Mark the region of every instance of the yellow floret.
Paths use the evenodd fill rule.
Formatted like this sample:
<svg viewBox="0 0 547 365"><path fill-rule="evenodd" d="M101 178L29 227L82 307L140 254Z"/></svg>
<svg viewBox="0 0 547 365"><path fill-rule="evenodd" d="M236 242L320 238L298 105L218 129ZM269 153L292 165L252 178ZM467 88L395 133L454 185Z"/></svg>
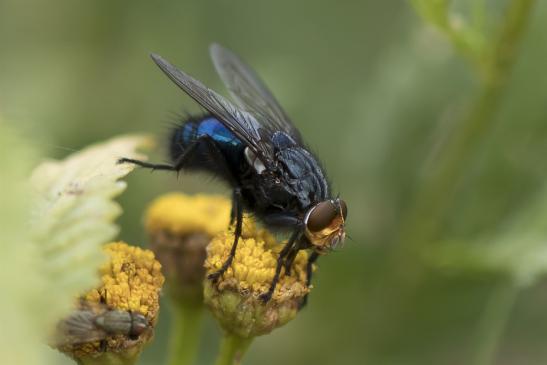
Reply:
<svg viewBox="0 0 547 365"><path fill-rule="evenodd" d="M159 293L164 282L164 278L161 272L161 264L155 260L154 253L122 242L106 244L103 251L111 258L100 270L102 285L83 296L86 301L99 303L104 300L109 308L138 312L155 322L159 309Z"/></svg>
<svg viewBox="0 0 547 365"><path fill-rule="evenodd" d="M218 290L233 289L251 294L256 297L268 291L274 276L278 254L282 247L281 243L273 245L258 237L256 238L241 238L233 261L218 283ZM295 298L301 298L309 292L306 282L306 268L308 255L306 251L300 251L297 256L292 267L292 272L290 276L286 275L283 269L271 300L280 302ZM212 240L208 247L208 256L205 263L207 273L212 273L220 269L228 257L234 238L233 232L219 235Z"/></svg>
<svg viewBox="0 0 547 365"><path fill-rule="evenodd" d="M254 237L247 232L240 240L233 262L223 275L214 283L209 280L204 281L204 300L225 331L242 338L250 338L268 333L294 318L310 289L307 285L307 275L306 271L308 256L307 252L301 250L295 259L290 276L282 269L280 278L271 300L265 303L260 299L260 295L266 293L270 287L274 276L279 252L283 246L275 241L273 237L264 230L254 229ZM210 274L220 269L228 256L234 240L234 233L230 232L216 235L207 248L207 258L205 264L206 271Z"/></svg>

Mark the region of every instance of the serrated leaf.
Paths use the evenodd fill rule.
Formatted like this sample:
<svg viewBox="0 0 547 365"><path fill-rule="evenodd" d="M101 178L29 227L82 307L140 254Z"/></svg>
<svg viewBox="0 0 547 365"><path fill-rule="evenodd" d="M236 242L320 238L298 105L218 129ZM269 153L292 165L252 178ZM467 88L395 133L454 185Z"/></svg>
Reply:
<svg viewBox="0 0 547 365"><path fill-rule="evenodd" d="M100 144L94 145L74 154L63 160L46 162L37 167L31 176L31 184L34 191L33 217L31 227L32 235L38 251L44 263L43 270L48 279L55 283L55 297L59 298L50 315L56 318L70 307L72 298L93 286L98 280L96 273L103 260L101 245L113 239L119 231L114 221L122 212L121 208L113 199L126 188L126 183L118 180L134 169L132 165L115 163L121 157L143 159L135 150L150 143L148 139L138 136L123 136Z"/></svg>

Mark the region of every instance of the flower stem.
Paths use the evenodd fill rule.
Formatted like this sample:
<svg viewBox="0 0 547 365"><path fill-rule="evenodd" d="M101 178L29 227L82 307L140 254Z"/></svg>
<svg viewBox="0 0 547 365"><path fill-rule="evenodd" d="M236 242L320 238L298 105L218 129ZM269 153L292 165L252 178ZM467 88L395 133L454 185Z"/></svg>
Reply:
<svg viewBox="0 0 547 365"><path fill-rule="evenodd" d="M435 165L424 178L423 183L417 193L414 207L409 213L400 233L401 241L406 247L415 253L420 252L423 247L436 240L441 228L442 218L448 212L461 179L476 153L476 148L484 139L495 121L496 114L503 96L512 67L518 54L517 49L518 44L521 39L535 0L512 0L508 5L497 36L492 39L483 53L481 63L483 63L481 84L477 97L468 114L457 126L437 155ZM408 256L408 250L399 250L404 251L403 256Z"/></svg>
<svg viewBox="0 0 547 365"><path fill-rule="evenodd" d="M495 357L502 335L519 292L519 288L511 282L506 282L499 285L492 293L486 305L484 313L478 324L476 334L476 340L477 346L472 363L474 365L489 365L494 363Z"/></svg>
<svg viewBox="0 0 547 365"><path fill-rule="evenodd" d="M246 351L252 342L253 338L242 338L236 335L226 333L222 339L220 347L220 351L216 361L214 365L237 365L241 364L241 360Z"/></svg>
<svg viewBox="0 0 547 365"><path fill-rule="evenodd" d="M189 365L193 363L196 357L199 343L201 328L201 324L203 309L202 305L194 303L176 302L172 302L172 316L173 316L169 346L168 365Z"/></svg>

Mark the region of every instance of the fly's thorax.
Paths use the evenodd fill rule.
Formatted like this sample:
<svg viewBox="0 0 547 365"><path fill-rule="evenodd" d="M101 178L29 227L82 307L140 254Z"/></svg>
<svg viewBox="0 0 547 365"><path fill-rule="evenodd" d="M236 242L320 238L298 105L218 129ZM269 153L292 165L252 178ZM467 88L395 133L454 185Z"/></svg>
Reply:
<svg viewBox="0 0 547 365"><path fill-rule="evenodd" d="M102 314L97 316L95 321L98 326L110 334L129 334L131 330L132 322L132 315L129 311L111 310L107 310Z"/></svg>
<svg viewBox="0 0 547 365"><path fill-rule="evenodd" d="M306 236L317 252L322 253L334 249L344 241L345 237L345 222L347 215L347 204L339 198L326 200L316 204L309 209L304 217L305 231Z"/></svg>
<svg viewBox="0 0 547 365"><path fill-rule="evenodd" d="M138 336L146 331L150 326L149 320L142 314L135 312L116 310L107 310L102 314L97 316L95 320L96 325L103 329L106 332L110 334L118 334L130 336Z"/></svg>
<svg viewBox="0 0 547 365"><path fill-rule="evenodd" d="M329 194L329 188L327 180L319 163L313 155L303 147L291 147L278 151L277 156L281 167L284 180L292 192L297 198L302 209L306 209L316 203L326 199Z"/></svg>
<svg viewBox="0 0 547 365"><path fill-rule="evenodd" d="M259 212L263 210L277 209L284 210L289 209L295 205L295 194L290 185L276 174L269 171L267 171L262 174L255 177L252 182L252 188L248 190L252 197L253 205Z"/></svg>

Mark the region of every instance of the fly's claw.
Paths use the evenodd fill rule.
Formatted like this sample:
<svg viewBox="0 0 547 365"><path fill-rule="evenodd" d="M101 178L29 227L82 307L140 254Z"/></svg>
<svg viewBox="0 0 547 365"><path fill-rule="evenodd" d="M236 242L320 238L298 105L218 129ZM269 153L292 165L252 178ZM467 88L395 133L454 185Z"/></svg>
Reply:
<svg viewBox="0 0 547 365"><path fill-rule="evenodd" d="M212 273L207 276L207 279L212 281L212 282L216 284L222 275L223 273L223 271L219 270L219 271Z"/></svg>
<svg viewBox="0 0 547 365"><path fill-rule="evenodd" d="M274 292L269 291L265 293L264 293L259 296L259 299L264 303L266 303L270 301L272 297L273 293Z"/></svg>

